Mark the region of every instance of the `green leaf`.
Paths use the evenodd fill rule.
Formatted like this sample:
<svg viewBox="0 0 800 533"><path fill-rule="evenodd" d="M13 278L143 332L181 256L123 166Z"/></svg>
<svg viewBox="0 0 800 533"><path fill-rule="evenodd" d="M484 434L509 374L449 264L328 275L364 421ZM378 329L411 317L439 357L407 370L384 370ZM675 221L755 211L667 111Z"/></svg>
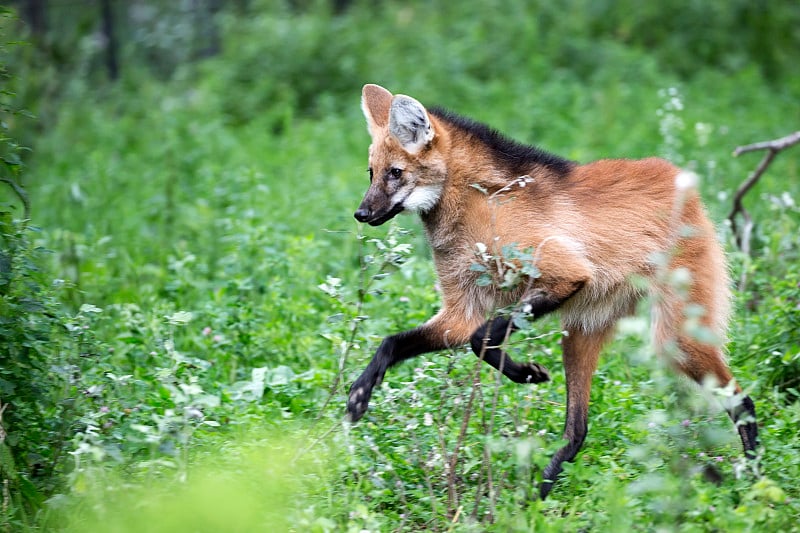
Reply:
<svg viewBox="0 0 800 533"><path fill-rule="evenodd" d="M512 321L517 328L521 330L527 330L531 329L531 322L527 319L525 315L521 314L514 314Z"/></svg>
<svg viewBox="0 0 800 533"><path fill-rule="evenodd" d="M189 323L193 318L193 313L186 311L179 311L173 314L165 316L165 317L169 323L174 325L183 326Z"/></svg>
<svg viewBox="0 0 800 533"><path fill-rule="evenodd" d="M86 313L92 313L96 314L102 312L102 308L97 307L91 304L84 304L80 307L79 311L81 314Z"/></svg>
<svg viewBox="0 0 800 533"><path fill-rule="evenodd" d="M3 477L13 481L17 479L17 472L15 462L12 454L9 448L4 442L0 441L0 471L2 471Z"/></svg>
<svg viewBox="0 0 800 533"><path fill-rule="evenodd" d="M479 286L488 286L492 284L492 279L490 275L486 273L485 273L478 277L478 278L475 283Z"/></svg>

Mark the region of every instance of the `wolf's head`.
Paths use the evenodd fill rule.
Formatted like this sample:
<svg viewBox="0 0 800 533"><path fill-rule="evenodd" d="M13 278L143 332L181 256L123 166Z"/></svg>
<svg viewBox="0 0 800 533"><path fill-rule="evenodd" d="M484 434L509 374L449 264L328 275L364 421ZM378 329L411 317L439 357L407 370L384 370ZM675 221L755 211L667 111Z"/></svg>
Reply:
<svg viewBox="0 0 800 533"><path fill-rule="evenodd" d="M406 95L393 95L382 87L370 84L364 86L362 94L362 107L372 140L369 150L369 165L370 185L363 200L354 215L357 220L375 226L382 224L403 211L424 213L435 207L441 195L446 173L443 160L437 149L437 135L427 110L416 100Z"/></svg>

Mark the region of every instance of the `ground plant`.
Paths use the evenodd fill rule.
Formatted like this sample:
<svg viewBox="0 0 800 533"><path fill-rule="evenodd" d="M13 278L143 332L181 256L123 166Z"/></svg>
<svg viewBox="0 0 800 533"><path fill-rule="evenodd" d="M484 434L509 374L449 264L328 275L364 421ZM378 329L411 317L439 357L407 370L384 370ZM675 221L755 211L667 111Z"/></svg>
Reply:
<svg viewBox="0 0 800 533"><path fill-rule="evenodd" d="M116 7L119 73L111 80L94 3L64 10L54 2L44 37L31 28L21 1L2 9L0 157L0 531L797 531L800 508L800 146L783 151L744 200L754 221L748 254L741 252L726 219L735 190L758 163L758 156L731 157L735 147L797 131L800 79L793 62L800 8L788 1L757 8L750 2L678 2L673 6L571 0L558 7L545 2L251 2L220 2L211 19L219 46L198 55L190 3L138 2L132 12ZM423 230L417 219L401 215L382 228L361 227L352 217L367 183L367 132L358 102L363 83L376 83L488 123L512 137L576 161L659 155L693 171L737 282L727 353L735 375L756 404L761 438L758 461L744 461L738 437L716 397L678 377L651 352L646 311L622 323L595 372L586 445L544 502L536 497L543 469L562 442L565 395L558 320L520 321L506 348L514 360L542 362L553 380L532 386L509 383L460 345L398 365L376 390L366 416L355 426L344 420L348 389L387 333L409 329L435 315L441 301ZM521 266L535 276L534 250L476 250L475 271L500 263L503 279L482 281L514 284Z"/></svg>

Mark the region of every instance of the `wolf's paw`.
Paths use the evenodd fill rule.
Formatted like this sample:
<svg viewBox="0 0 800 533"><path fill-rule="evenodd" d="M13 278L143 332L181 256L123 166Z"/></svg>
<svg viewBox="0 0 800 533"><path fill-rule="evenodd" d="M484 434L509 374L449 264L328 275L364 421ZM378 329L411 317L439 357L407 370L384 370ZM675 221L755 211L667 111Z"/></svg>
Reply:
<svg viewBox="0 0 800 533"><path fill-rule="evenodd" d="M347 419L351 422L355 422L362 418L367 410L370 397L371 397L371 389L363 385L359 385L356 383L351 388L347 404Z"/></svg>
<svg viewBox="0 0 800 533"><path fill-rule="evenodd" d="M534 363L523 363L519 364L519 371L515 373L513 381L517 383L540 383L551 380L550 379L549 371L543 366L538 363L532 362Z"/></svg>

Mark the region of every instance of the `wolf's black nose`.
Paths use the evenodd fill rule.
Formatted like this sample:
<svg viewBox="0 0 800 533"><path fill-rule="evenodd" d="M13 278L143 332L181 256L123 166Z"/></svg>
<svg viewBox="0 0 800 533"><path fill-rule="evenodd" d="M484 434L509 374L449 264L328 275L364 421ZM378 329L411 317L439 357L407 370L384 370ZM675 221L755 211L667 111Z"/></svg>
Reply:
<svg viewBox="0 0 800 533"><path fill-rule="evenodd" d="M371 214L371 213L368 209L364 208L360 208L354 213L354 217L360 222L365 222L370 218Z"/></svg>

